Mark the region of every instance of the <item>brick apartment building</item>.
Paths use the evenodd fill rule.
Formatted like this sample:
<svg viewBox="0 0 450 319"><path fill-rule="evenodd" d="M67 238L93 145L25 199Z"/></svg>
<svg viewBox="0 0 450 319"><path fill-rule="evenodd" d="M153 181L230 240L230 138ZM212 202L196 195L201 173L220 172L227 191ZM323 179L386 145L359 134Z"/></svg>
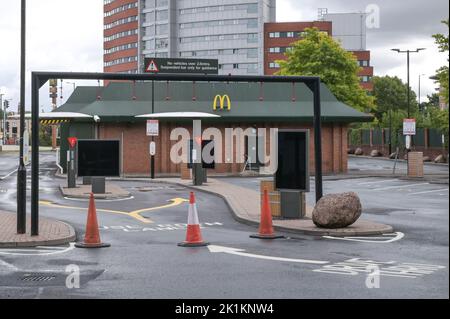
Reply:
<svg viewBox="0 0 450 319"><path fill-rule="evenodd" d="M137 73L138 67L138 44L139 40L138 31L138 1L134 0L104 0L104 72L122 72Z"/></svg>
<svg viewBox="0 0 450 319"><path fill-rule="evenodd" d="M333 37L333 21L313 21L311 22L288 22L266 23L264 29L264 75L272 75L279 70L279 66L276 62L276 60L286 60L285 52L291 47L291 45L302 38L302 33L307 28L315 27ZM373 76L373 68L370 63L370 51L366 50L353 50L345 47L345 43L343 43L344 48L353 53L357 60L359 65L362 69L359 73L361 87L370 92L373 88L372 78Z"/></svg>

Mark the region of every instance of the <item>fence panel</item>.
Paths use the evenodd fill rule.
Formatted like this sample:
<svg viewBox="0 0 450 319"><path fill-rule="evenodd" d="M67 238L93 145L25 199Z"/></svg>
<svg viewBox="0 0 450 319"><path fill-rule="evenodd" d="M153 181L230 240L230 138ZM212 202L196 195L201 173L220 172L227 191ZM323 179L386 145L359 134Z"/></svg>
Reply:
<svg viewBox="0 0 450 319"><path fill-rule="evenodd" d="M363 130L362 131L362 145L370 145L370 130L365 129Z"/></svg>
<svg viewBox="0 0 450 319"><path fill-rule="evenodd" d="M416 130L416 135L414 137L414 145L419 146L425 146L425 130L423 128L419 128L417 129Z"/></svg>
<svg viewBox="0 0 450 319"><path fill-rule="evenodd" d="M439 130L435 129L429 129L429 146L432 147L441 148L442 146L442 134Z"/></svg>
<svg viewBox="0 0 450 319"><path fill-rule="evenodd" d="M382 141L382 130L377 128L372 130L372 142L374 146L381 146L383 144Z"/></svg>

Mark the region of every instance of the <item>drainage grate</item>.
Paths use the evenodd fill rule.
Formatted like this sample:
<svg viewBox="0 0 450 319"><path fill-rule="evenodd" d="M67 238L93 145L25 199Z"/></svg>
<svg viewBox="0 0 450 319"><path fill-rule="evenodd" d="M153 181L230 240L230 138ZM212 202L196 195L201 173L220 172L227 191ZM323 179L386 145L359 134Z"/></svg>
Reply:
<svg viewBox="0 0 450 319"><path fill-rule="evenodd" d="M21 281L30 282L47 282L55 279L57 277L55 276L48 275L34 274L25 274L21 279Z"/></svg>

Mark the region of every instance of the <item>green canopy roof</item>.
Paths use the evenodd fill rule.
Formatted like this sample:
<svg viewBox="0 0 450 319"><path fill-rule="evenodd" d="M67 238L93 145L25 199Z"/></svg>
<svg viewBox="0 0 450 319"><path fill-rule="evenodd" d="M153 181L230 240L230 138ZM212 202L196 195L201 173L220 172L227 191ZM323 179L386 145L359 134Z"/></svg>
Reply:
<svg viewBox="0 0 450 319"><path fill-rule="evenodd" d="M155 113L168 112L201 112L212 113L222 116L218 119L212 119L207 121L273 121L294 121L311 122L313 117L313 95L306 85L299 83L294 84L278 83L219 83L165 82L155 82ZM141 121L145 119L135 119L136 115L152 113L151 96L152 89L150 82L129 83L121 82L113 82L105 87L78 87L64 105L55 110L59 112L77 112L99 116L103 122L108 121ZM321 101L322 121L327 122L366 122L372 120L372 116L358 111L338 101L326 86L321 84ZM214 96L228 94L231 101L231 110L213 110Z"/></svg>

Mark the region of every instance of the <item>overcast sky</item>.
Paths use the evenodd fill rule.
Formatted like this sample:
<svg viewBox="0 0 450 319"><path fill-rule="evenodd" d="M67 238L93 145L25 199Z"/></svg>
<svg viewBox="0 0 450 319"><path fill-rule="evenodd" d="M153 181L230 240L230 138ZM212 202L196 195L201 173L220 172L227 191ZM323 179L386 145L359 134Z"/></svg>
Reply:
<svg viewBox="0 0 450 319"><path fill-rule="evenodd" d="M345 12L358 12L366 10L367 5L374 4L380 8L380 29L368 29L367 48L372 51L372 64L375 70L375 75L397 75L406 81L406 56L390 51L391 48L412 49L423 47L428 50L411 56L411 87L417 92L419 74L425 74L422 78L422 94L423 100L434 91L436 85L428 78L441 66L447 63L447 55L438 52L430 34L448 32L440 22L448 17L449 5L447 0L377 0L373 1L359 0L277 0L277 21L306 21L317 20L317 8L328 8L330 13ZM103 0L28 0L27 43L27 107L30 103L29 94L31 70L78 71L101 72L103 52ZM12 110L16 109L19 98L20 28L20 0L0 0L0 93L4 93L7 99L11 99ZM50 103L47 86L41 90L41 105L48 111ZM73 92L73 85L65 82L63 89L63 101Z"/></svg>

